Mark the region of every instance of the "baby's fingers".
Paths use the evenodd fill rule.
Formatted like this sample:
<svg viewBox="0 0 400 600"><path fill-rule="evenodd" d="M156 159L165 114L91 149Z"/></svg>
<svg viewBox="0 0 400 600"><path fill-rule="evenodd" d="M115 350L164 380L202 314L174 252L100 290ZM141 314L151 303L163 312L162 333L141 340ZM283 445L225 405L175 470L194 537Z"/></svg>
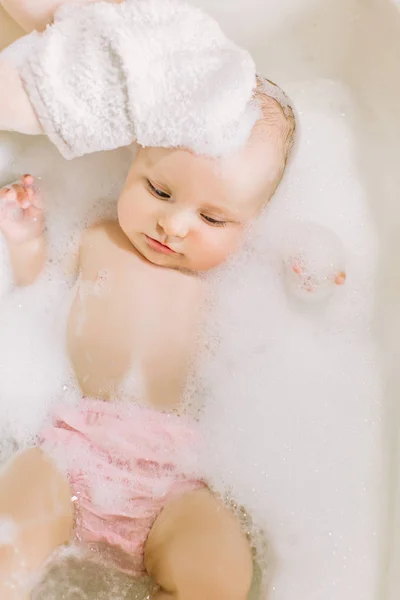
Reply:
<svg viewBox="0 0 400 600"><path fill-rule="evenodd" d="M22 211L17 198L17 191L13 188L4 188L0 190L0 221L2 222L5 220L10 218L15 219L19 217Z"/></svg>
<svg viewBox="0 0 400 600"><path fill-rule="evenodd" d="M21 184L16 184L13 189L14 189L16 194L16 198L18 203L22 209L27 209L32 203L34 195L34 190L30 187L26 187Z"/></svg>
<svg viewBox="0 0 400 600"><path fill-rule="evenodd" d="M21 181L22 185L26 187L31 186L33 186L34 182L34 177L28 174L22 176Z"/></svg>
<svg viewBox="0 0 400 600"><path fill-rule="evenodd" d="M43 211L39 208L33 205L30 205L24 212L24 218L35 223L40 224L38 223L43 223L44 219L43 218Z"/></svg>
<svg viewBox="0 0 400 600"><path fill-rule="evenodd" d="M41 194L39 190L35 184L35 179L30 175L26 175L21 179L23 188L26 194L25 203L26 201L27 206L32 205L38 208L42 209L43 207L42 198ZM25 208L25 206L22 207Z"/></svg>
<svg viewBox="0 0 400 600"><path fill-rule="evenodd" d="M0 204L2 207L10 203L15 203L17 200L17 193L14 187L15 186L11 187L6 187L1 189L0 192Z"/></svg>
<svg viewBox="0 0 400 600"><path fill-rule="evenodd" d="M0 202L0 223L4 224L2 223L9 221L16 221L14 222L20 221L23 217L24 211L16 201L12 202L8 201L3 201L5 202Z"/></svg>
<svg viewBox="0 0 400 600"><path fill-rule="evenodd" d="M29 188L29 196L30 204L38 209L43 210L42 194L40 192L34 185L33 187Z"/></svg>

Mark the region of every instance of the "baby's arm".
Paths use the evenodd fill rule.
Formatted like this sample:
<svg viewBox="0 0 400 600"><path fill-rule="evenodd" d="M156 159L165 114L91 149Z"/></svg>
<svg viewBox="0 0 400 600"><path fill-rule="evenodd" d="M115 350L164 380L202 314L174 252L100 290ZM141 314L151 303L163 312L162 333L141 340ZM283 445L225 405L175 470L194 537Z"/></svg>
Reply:
<svg viewBox="0 0 400 600"><path fill-rule="evenodd" d="M77 0L3 0L2 5L10 15L25 31L29 32L35 30L41 31L52 22L55 11L62 5ZM93 2L97 2L100 0L79 0L82 2L88 3ZM118 3L124 0L105 0Z"/></svg>
<svg viewBox="0 0 400 600"><path fill-rule="evenodd" d="M25 31L40 30L44 29L47 24L51 22L54 13L57 7L61 4L61 0L3 0L2 4L4 8L10 15Z"/></svg>
<svg viewBox="0 0 400 600"><path fill-rule="evenodd" d="M0 190L0 230L3 234L7 244L15 283L20 286L25 286L33 283L42 271L46 255L46 243L44 233L44 215L40 196L34 185L34 178L26 174L19 183L15 183Z"/></svg>
<svg viewBox="0 0 400 600"><path fill-rule="evenodd" d="M37 118L31 103L23 86L17 67L0 55L0 88L2 91L0 95L0 130L5 131L18 131L16 132L32 135L37 135L43 133L42 128Z"/></svg>

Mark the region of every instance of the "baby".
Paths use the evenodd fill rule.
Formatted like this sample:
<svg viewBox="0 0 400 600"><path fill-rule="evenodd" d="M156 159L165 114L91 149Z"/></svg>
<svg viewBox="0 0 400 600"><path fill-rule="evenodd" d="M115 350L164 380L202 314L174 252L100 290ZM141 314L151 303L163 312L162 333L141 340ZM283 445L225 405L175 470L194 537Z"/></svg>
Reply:
<svg viewBox="0 0 400 600"><path fill-rule="evenodd" d="M79 406L56 406L50 425L42 432L37 447L18 454L0 474L0 597L9 600L28 599L36 574L55 550L75 537L96 558L134 576L148 573L159 586L153 600L246 600L252 579L251 549L237 519L208 488L197 463L200 441L193 421L185 413L182 397L195 346L206 283L202 275L223 263L239 246L246 229L273 194L283 174L294 135L294 115L275 86L258 78L255 98L262 112L245 147L227 158L219 159L197 155L185 149L139 147L118 202L118 221L101 223L83 233L77 264L77 292L70 309L67 330L68 352L83 396ZM33 177L26 174L19 182L1 190L0 228L6 240L16 285L30 285L40 275L46 260L45 221L42 202ZM139 376L138 391L132 403L122 400L121 385L132 367Z"/></svg>

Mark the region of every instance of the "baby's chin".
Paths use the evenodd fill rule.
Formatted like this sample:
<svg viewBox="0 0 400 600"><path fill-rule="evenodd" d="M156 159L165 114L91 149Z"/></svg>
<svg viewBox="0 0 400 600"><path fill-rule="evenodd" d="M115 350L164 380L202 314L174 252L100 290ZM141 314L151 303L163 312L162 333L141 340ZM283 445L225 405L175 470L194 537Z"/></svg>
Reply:
<svg viewBox="0 0 400 600"><path fill-rule="evenodd" d="M220 266L224 261L209 261L192 259L189 257L184 255L170 256L160 255L146 252L143 256L145 257L147 261L157 266L193 275L201 275L211 271Z"/></svg>

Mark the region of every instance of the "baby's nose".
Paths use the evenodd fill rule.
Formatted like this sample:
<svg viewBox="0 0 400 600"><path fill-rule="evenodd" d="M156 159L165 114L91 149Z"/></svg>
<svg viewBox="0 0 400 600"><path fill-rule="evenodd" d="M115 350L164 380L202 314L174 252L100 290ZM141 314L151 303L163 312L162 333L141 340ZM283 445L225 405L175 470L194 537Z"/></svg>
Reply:
<svg viewBox="0 0 400 600"><path fill-rule="evenodd" d="M182 238L186 237L189 231L190 227L189 219L187 215L181 214L174 214L172 215L164 216L159 219L159 224L165 233L169 237L177 237Z"/></svg>

